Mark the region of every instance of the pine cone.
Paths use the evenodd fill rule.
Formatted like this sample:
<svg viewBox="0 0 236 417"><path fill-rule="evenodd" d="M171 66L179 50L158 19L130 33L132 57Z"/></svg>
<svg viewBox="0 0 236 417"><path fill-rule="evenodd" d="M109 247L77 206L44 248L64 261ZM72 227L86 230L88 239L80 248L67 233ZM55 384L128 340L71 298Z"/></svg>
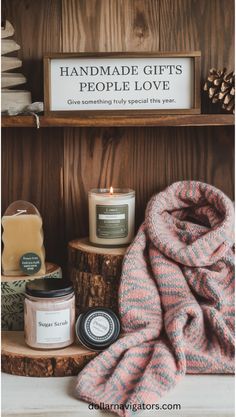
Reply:
<svg viewBox="0 0 236 417"><path fill-rule="evenodd" d="M235 103L235 74L233 71L227 74L226 67L222 70L217 70L213 68L209 70L209 74L204 86L204 91L208 91L209 97L214 104L218 102L222 104L222 108L230 112L234 113Z"/></svg>

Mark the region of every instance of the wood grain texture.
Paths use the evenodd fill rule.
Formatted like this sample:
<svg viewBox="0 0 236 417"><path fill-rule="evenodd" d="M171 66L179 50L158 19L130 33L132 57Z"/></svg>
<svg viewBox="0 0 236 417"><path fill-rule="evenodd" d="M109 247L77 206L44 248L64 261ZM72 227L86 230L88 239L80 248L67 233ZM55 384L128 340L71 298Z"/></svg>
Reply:
<svg viewBox="0 0 236 417"><path fill-rule="evenodd" d="M76 307L77 312L85 311L89 308L94 307L107 307L118 313L118 288L119 288L123 259L127 248L98 248L94 247L89 243L87 238L70 241L68 247L68 278L72 281L75 293Z"/></svg>
<svg viewBox="0 0 236 417"><path fill-rule="evenodd" d="M129 182L126 177L129 171L129 165L127 147L126 142L126 149L123 148L124 142L125 129L111 128L104 129L90 128L79 129L65 128L64 147L64 200L66 217L65 222L65 231L67 240L71 240L79 236L83 237L88 235L88 190L92 188L106 188L111 186L116 187L129 187Z"/></svg>
<svg viewBox="0 0 236 417"><path fill-rule="evenodd" d="M32 92L32 101L43 101L43 65L42 58L45 53L50 52L61 52L61 0L9 0L2 0L2 18L10 21L15 29L15 33L13 37L21 47L18 56L23 61L23 65L21 71L26 77L28 81L25 88Z"/></svg>
<svg viewBox="0 0 236 417"><path fill-rule="evenodd" d="M208 74L209 68L214 67L220 69L227 67L229 71L234 69L234 0L160 0L160 51L168 50L175 51L181 50L185 51L194 50L201 50L202 54L201 65L201 89ZM211 104L207 95L202 90L202 112L209 113L218 113L222 112L220 106Z"/></svg>
<svg viewBox="0 0 236 417"><path fill-rule="evenodd" d="M145 115L141 113L140 116L127 114L125 116L121 116L118 114L111 116L103 112L98 116L94 117L87 113L86 116L82 115L76 117L72 116L57 117L55 116L39 116L39 120L40 128L51 127L109 127L152 126L164 126L168 127L179 126L230 126L235 124L235 118L233 114L218 114L182 115ZM36 127L36 118L32 116L17 115L19 116L2 116L2 127Z"/></svg>
<svg viewBox="0 0 236 417"><path fill-rule="evenodd" d="M20 199L32 202L39 210L42 216L47 260L61 265L66 248L64 241L63 220L64 216L63 209L61 179L63 163L63 142L62 131L59 129L48 130L44 136L44 130L28 129L14 129L4 129L2 133L2 211L3 213L11 202Z"/></svg>
<svg viewBox="0 0 236 417"><path fill-rule="evenodd" d="M63 52L90 52L141 51L159 51L159 0L118 0L62 0L62 48ZM73 29L77 27L77 32Z"/></svg>
<svg viewBox="0 0 236 417"><path fill-rule="evenodd" d="M233 163L234 143L234 131L232 126L180 127L189 125L186 116L159 118L159 127L137 127L141 125L157 124L155 119L147 122L145 118L131 121L132 127L127 127L127 120L114 122L114 127L110 127L105 114L104 119L82 120L61 119L61 128L36 130L31 128L23 129L12 128L3 130L2 158L3 176L2 194L4 210L11 201L23 197L35 203L43 215L48 260L61 264L65 262L67 241L88 235L88 219L87 192L92 187L122 186L136 189L136 229L144 218L145 207L150 196L174 181L185 179L200 179L221 188L229 197L234 198L234 167ZM2 0L4 16L15 26L14 40L22 46L18 56L23 60L22 73L28 77L28 88L33 92L33 100L42 100L42 55L53 52L110 52L125 51L142 52L202 50L201 79L202 84L211 66L233 68L234 43L233 0L36 0ZM202 91L202 111L206 113L223 112L218 107L210 103ZM32 117L30 124L22 117L11 120L17 125L35 126ZM55 126L53 119L42 118L42 126ZM200 116L202 125L209 124L208 116ZM220 118L213 116L214 124L221 124ZM169 123L174 127L163 127ZM2 123L9 123L7 117ZM194 123L199 125L199 118ZM233 123L231 115L229 124Z"/></svg>
<svg viewBox="0 0 236 417"><path fill-rule="evenodd" d="M74 375L78 375L78 373L90 360L96 356L95 352L90 351L79 344L74 343L74 344L63 349L43 350L39 350L30 348L25 344L24 337L24 332L16 331L2 331L1 356L2 371L9 374L33 377L58 377Z"/></svg>
<svg viewBox="0 0 236 417"><path fill-rule="evenodd" d="M87 191L92 187L121 186L128 186L136 190L136 222L137 228L143 218L146 204L151 195L172 182L182 179L201 179L217 185L223 183L223 190L231 196L233 195L232 173L232 161L219 162L217 158L219 135L216 131L202 130L198 131L181 129L126 129L64 129L64 169L65 211L69 220L66 224L65 231L68 240L80 236L88 235ZM201 45L205 48L198 20L200 11L195 17L190 7L198 8L195 0L166 1L162 0L156 1L80 1L80 8L77 1L72 0L63 2L62 22L63 34L63 52L124 51L160 51L199 50ZM214 24L215 13L223 12L221 8L212 14L201 15L201 23ZM220 135L225 137L231 154L233 145L223 129ZM228 36L231 36L233 25L231 18L227 11L225 17L231 29ZM78 34L74 33L75 24L79 27ZM214 7L215 1L211 1L210 12ZM205 158L208 169L202 162ZM215 55L219 47L215 47ZM226 184L225 175L229 179ZM225 47L221 41L221 48ZM220 179L223 172L224 179ZM213 165L217 162L217 168Z"/></svg>
<svg viewBox="0 0 236 417"><path fill-rule="evenodd" d="M181 180L192 179L204 181L219 187L232 198L234 189L233 176L233 145L232 138L234 129L230 127L206 128L184 128L150 128L82 129L66 129L66 137L64 153L64 161L65 173L64 177L65 191L64 197L65 209L68 219L65 224L65 235L67 240L88 235L88 218L87 195L89 189L94 187L98 188L115 187L128 187L136 190L136 227L143 221L146 204L151 196L173 182Z"/></svg>

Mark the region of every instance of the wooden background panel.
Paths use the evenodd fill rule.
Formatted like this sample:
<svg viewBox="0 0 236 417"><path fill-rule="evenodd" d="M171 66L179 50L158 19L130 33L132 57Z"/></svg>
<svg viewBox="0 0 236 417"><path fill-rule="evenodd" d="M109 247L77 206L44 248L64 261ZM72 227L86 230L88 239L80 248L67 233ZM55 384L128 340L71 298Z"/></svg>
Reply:
<svg viewBox="0 0 236 417"><path fill-rule="evenodd" d="M203 86L208 74L209 69L213 67L220 69L227 68L232 71L234 68L234 0L160 0L160 50L181 51L200 50L202 54L201 65L201 88ZM220 106L211 104L206 93L202 92L202 113L218 113L223 112Z"/></svg>
<svg viewBox="0 0 236 417"><path fill-rule="evenodd" d="M28 81L24 88L32 92L32 101L43 101L43 63L42 59L44 54L51 52L61 52L61 0L2 0L2 19L7 19L12 23L15 29L15 33L13 37L22 48L18 52L18 57L23 60L23 66L18 70L26 76Z"/></svg>
<svg viewBox="0 0 236 417"><path fill-rule="evenodd" d="M232 136L227 134L224 128L218 131L213 129L188 129L184 128L174 129L133 129L64 129L64 198L66 218L66 238L70 239L77 236L85 236L88 232L87 192L90 188L110 186L128 186L135 189L137 197L136 226L140 224L143 218L146 204L152 194L160 190L170 183L183 179L200 179L220 186L228 195L233 196L232 173L233 166L231 161L232 145ZM179 0L138 1L132 0L116 0L90 1L62 0L62 45L64 52L87 51L139 51L190 50L203 49L203 74L212 65L211 61L213 54L210 48L215 47L214 56L218 54L212 30L216 22L220 28L220 20L227 24L228 34L225 28L221 42L217 36L218 47L225 50L223 43L227 36L231 49L232 45L233 22L228 9L221 6L218 0L211 1ZM220 52L221 61L226 52ZM226 61L231 62L231 57L227 56ZM219 59L216 64L223 64ZM223 147L224 140L227 145ZM78 31L73 30L78 26Z"/></svg>
<svg viewBox="0 0 236 417"><path fill-rule="evenodd" d="M69 128L65 129L64 142L64 196L65 220L65 233L67 241L79 236L79 237L88 235L88 191L92 188L106 188L111 186L116 187L129 187L129 182L128 178L129 172L129 163L127 149L124 145L130 139L125 129L95 129L85 128L77 129Z"/></svg>
<svg viewBox="0 0 236 417"><path fill-rule="evenodd" d="M75 237L88 235L88 220L87 193L90 188L116 186L127 187L132 185L131 174L130 153L126 151L133 148L128 142L135 136L135 130L123 129L64 129L64 200L66 217L65 226L65 233L68 240ZM62 0L62 47L64 52L123 51L154 51L159 49L159 1L148 0L144 2L140 0L105 0L101 1L95 0L88 1L84 0ZM77 32L73 29L77 27Z"/></svg>
<svg viewBox="0 0 236 417"><path fill-rule="evenodd" d="M159 49L159 0L79 0L62 0L62 44L63 52L123 51L147 51Z"/></svg>
<svg viewBox="0 0 236 417"><path fill-rule="evenodd" d="M6 129L3 133L2 155L3 159L3 184L2 188L3 210L15 199L24 198L36 204L43 215L48 259L61 264L65 258L67 241L75 237L85 236L88 232L87 192L90 188L100 186L128 186L136 190L136 227L142 222L146 204L151 196L173 182L184 179L199 179L217 186L233 199L233 127L221 128L170 128L56 129ZM16 28L15 40L23 47L19 53L24 62L22 71L28 78L28 88L33 92L33 100L42 100L43 90L42 56L47 52L120 51L153 51L202 49L202 84L211 66L221 67L226 65L229 69L233 67L233 0L39 0L3 0L3 16L10 20ZM220 109L210 104L202 92L202 111L215 112Z"/></svg>
<svg viewBox="0 0 236 417"><path fill-rule="evenodd" d="M234 198L234 127L213 127L199 128L189 127L187 128L169 128L165 130L166 144L169 150L166 154L164 164L166 168L166 182L170 184L175 181L184 180L197 180L209 183L219 188L231 198Z"/></svg>
<svg viewBox="0 0 236 417"><path fill-rule="evenodd" d="M233 128L154 128L98 129L66 129L65 142L64 165L65 183L64 198L66 218L65 223L65 234L66 240L88 235L88 214L87 197L89 189L96 187L102 187L116 186L133 188L136 192L136 228L143 222L146 205L151 196L176 181L191 179L210 183L221 189L232 198L234 190L233 171L233 145L232 140Z"/></svg>
<svg viewBox="0 0 236 417"><path fill-rule="evenodd" d="M61 187L61 175L63 167L63 138L61 129L42 130L30 129L19 129L4 129L2 132L2 212L4 213L9 204L15 200L22 199L31 202L36 205L42 216L43 222L47 260L55 262L61 265L65 258L65 251L66 243L64 238L63 213L63 205Z"/></svg>

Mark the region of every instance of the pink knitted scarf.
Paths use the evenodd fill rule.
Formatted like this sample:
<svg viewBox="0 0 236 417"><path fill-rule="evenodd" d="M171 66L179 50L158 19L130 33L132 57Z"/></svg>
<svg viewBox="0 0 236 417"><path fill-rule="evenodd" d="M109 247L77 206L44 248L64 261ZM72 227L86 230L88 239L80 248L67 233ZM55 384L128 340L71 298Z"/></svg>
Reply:
<svg viewBox="0 0 236 417"><path fill-rule="evenodd" d="M176 384L177 380L186 373L234 373L234 337L233 333L234 305L233 227L234 213L232 202L221 191L210 185L194 181L183 181L175 183L152 198L147 207L145 220L125 257L119 293L119 307L124 336L87 365L78 378L76 387L77 397L96 404L121 404L121 409L116 412L123 417L133 414L127 404L156 404L165 393Z"/></svg>

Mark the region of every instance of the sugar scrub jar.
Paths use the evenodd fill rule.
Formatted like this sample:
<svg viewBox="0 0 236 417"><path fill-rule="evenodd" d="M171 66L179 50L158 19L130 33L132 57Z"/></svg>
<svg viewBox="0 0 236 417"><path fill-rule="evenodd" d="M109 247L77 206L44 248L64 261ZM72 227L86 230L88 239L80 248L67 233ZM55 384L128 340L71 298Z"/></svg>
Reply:
<svg viewBox="0 0 236 417"><path fill-rule="evenodd" d="M37 279L30 281L26 284L26 288L24 310L24 318L25 340L26 344L32 348L45 349L56 349L65 347L71 345L74 341L75 313L75 298L73 288L69 282L59 279L43 278L45 279Z"/></svg>

